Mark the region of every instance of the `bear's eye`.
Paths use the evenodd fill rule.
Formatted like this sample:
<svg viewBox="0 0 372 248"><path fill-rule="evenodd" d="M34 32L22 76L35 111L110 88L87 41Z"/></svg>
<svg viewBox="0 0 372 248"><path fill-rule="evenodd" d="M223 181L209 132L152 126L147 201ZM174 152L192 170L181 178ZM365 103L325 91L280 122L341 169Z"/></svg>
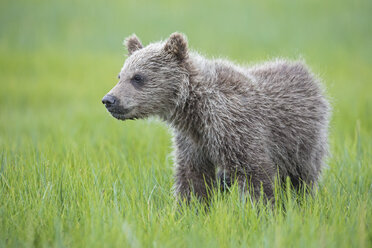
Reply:
<svg viewBox="0 0 372 248"><path fill-rule="evenodd" d="M120 74L118 74L117 78L120 79Z"/></svg>
<svg viewBox="0 0 372 248"><path fill-rule="evenodd" d="M142 84L144 80L143 76L139 75L140 74L135 74L131 79L132 82L138 85Z"/></svg>

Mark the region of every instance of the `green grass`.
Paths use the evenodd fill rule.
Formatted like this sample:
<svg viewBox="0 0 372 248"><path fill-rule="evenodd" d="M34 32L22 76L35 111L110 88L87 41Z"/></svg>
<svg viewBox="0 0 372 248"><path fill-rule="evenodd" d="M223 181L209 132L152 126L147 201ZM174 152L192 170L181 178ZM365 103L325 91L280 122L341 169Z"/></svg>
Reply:
<svg viewBox="0 0 372 248"><path fill-rule="evenodd" d="M372 247L372 69L372 1L264 1L255 3L187 0L182 3L167 1L87 1L2 0L0 4L0 247L56 246L89 247L283 247ZM146 43L166 37L176 30L186 32L191 46L209 56L223 56L242 63L251 63L279 56L294 58L302 57L325 81L333 107L330 141L332 154L314 197L305 197L287 192L277 192L280 197L277 208L272 209L241 201L236 186L229 195L214 194L209 211L204 211L204 206L197 203L181 208L177 206L171 192L172 182L171 134L163 123L152 120L118 122L107 113L99 100L116 82L116 76L124 60L123 38L134 32Z"/></svg>

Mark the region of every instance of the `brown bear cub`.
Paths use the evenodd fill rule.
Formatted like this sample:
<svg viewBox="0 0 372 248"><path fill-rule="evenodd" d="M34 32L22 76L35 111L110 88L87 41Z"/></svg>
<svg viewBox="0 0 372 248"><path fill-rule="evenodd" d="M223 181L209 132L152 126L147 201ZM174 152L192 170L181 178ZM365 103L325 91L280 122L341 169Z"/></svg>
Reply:
<svg viewBox="0 0 372 248"><path fill-rule="evenodd" d="M211 189L216 186L221 178L224 183L230 184L236 181L242 192L248 192L255 198L259 197L262 190L266 199L274 199L274 181L290 179L293 185L297 188L304 184L312 186L316 185L327 153L327 141L330 106L325 97L320 83L303 62L293 62L280 59L249 67L239 66L225 60L209 60L188 49L186 37L179 33L174 33L166 41L153 43L145 47L135 35L124 40L129 54L119 75L119 82L102 100L110 114L120 120L143 118L156 115L170 125L174 130L175 168L175 193L179 199L189 200L192 193L201 199L207 199Z"/></svg>

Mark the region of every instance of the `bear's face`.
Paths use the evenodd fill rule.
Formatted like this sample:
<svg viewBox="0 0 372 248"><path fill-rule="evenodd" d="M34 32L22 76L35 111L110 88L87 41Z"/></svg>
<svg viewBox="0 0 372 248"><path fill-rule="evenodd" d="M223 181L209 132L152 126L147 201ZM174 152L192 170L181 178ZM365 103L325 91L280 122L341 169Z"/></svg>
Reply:
<svg viewBox="0 0 372 248"><path fill-rule="evenodd" d="M184 66L187 55L187 44L185 38L179 34L174 34L165 42L153 43L144 48L136 36L132 36L126 39L126 45L128 49L129 56L125 62L118 76L119 80L117 84L102 100L108 110L115 118L123 120L129 119L144 118L153 115L157 115L163 117L171 113L173 108L177 105L185 83L188 82L188 73Z"/></svg>

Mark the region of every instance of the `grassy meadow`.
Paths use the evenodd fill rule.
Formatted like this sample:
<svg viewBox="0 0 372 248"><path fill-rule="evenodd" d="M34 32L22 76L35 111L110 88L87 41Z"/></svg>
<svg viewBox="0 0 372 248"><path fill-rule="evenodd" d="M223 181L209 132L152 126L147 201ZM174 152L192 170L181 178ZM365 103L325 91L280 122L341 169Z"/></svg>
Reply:
<svg viewBox="0 0 372 248"><path fill-rule="evenodd" d="M20 0L1 0L0 5L0 247L347 247L372 247L372 1L305 0L263 1L176 1ZM197 50L209 57L225 57L240 63L249 64L277 57L303 58L324 81L333 107L330 135L331 155L314 197L304 197L291 191L277 192L279 201L276 208L272 209L260 204L243 203L235 186L227 196L216 192L207 212L204 206L195 202L190 206L178 207L171 192L173 182L171 134L166 125L154 119L122 122L116 120L109 115L100 100L116 83L116 77L125 59L126 52L122 45L123 38L135 32L145 43L166 38L174 31L184 32L188 37L191 49Z"/></svg>

